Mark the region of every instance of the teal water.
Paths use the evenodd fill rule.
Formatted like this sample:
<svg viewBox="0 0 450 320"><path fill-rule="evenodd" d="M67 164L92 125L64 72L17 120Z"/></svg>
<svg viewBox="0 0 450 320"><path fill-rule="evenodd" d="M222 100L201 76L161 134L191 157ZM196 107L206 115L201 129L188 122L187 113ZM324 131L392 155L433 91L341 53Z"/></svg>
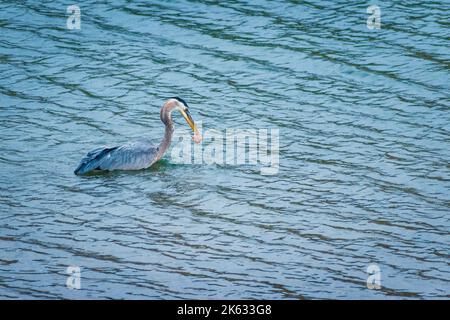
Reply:
<svg viewBox="0 0 450 320"><path fill-rule="evenodd" d="M0 298L29 298L130 298L253 298L276 299L320 298L448 298L450 294L450 186L449 1L381 1L381 30L368 30L366 8L374 2L354 1L142 1L80 2L81 30L67 30L67 2L5 1L0 2ZM188 101L194 119L202 122L204 129L255 128L280 129L280 167L277 175L263 176L253 166L193 165L175 163L169 155L152 169L78 177L72 172L85 152L102 145L117 145L144 135L159 140L163 133L158 110L166 98L177 95ZM381 289L368 290L366 268L373 263L381 269ZM81 290L71 290L66 287L68 265L81 267ZM187 127L177 118L177 130Z"/></svg>

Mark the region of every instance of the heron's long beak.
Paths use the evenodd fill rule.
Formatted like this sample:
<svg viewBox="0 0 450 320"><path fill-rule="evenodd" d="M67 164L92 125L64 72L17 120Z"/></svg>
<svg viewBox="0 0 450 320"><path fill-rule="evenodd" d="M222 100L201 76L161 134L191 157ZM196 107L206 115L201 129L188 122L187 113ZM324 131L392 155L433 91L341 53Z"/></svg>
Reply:
<svg viewBox="0 0 450 320"><path fill-rule="evenodd" d="M189 110L180 110L181 113L184 118L188 124L195 133L198 133L198 130L191 115L190 116Z"/></svg>

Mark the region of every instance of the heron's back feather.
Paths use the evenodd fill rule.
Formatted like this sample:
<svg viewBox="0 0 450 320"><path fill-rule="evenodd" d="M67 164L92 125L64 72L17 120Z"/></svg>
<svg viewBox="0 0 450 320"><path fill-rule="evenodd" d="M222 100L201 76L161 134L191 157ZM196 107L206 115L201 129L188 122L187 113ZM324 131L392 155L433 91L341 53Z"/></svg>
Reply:
<svg viewBox="0 0 450 320"><path fill-rule="evenodd" d="M158 148L149 141L150 140L142 139L137 141L120 146L109 148L97 148L88 153L82 160L74 172L76 174L84 174L96 170L137 170L146 168L150 166L155 162Z"/></svg>

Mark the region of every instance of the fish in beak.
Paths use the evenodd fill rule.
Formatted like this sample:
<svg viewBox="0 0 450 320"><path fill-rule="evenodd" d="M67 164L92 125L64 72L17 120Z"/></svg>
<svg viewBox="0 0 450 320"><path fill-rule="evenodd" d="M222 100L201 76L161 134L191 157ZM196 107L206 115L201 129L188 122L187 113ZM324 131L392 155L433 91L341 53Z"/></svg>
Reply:
<svg viewBox="0 0 450 320"><path fill-rule="evenodd" d="M187 108L185 109L181 109L180 111L182 115L194 133L193 139L195 143L200 143L202 140L202 138L199 132L191 115L188 109Z"/></svg>

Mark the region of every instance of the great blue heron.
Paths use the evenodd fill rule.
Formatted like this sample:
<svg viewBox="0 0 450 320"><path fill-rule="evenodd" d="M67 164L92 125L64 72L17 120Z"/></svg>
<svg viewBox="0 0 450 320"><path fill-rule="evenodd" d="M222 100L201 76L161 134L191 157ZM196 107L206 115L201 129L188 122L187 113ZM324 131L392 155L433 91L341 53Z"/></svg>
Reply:
<svg viewBox="0 0 450 320"><path fill-rule="evenodd" d="M174 130L172 115L172 110L178 110L194 132L193 140L197 143L201 142L201 137L189 112L187 103L182 98L174 97L166 101L163 105L160 112L160 118L165 126L165 133L161 143L157 146L153 144L147 139L141 139L121 146L97 148L89 152L82 160L74 172L77 175L85 174L94 171L129 170L137 170L147 168L162 158L166 150L169 148Z"/></svg>

